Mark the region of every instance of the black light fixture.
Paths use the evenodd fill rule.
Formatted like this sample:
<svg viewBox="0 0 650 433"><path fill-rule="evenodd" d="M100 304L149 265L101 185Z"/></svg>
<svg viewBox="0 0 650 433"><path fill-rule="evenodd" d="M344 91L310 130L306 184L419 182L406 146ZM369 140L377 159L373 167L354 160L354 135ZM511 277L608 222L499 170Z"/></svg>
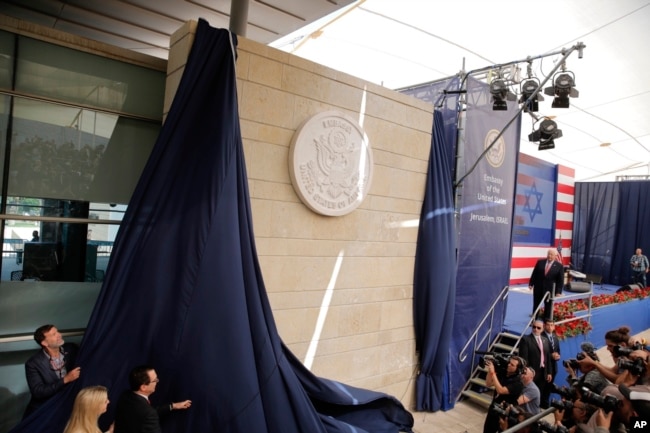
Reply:
<svg viewBox="0 0 650 433"><path fill-rule="evenodd" d="M546 150L555 148L554 139L562 137L562 131L557 126L556 122L548 118L543 118L538 129L533 131L528 137L529 141L539 143L538 150Z"/></svg>
<svg viewBox="0 0 650 433"><path fill-rule="evenodd" d="M493 106L493 111L507 111L508 109L506 100L515 101L516 99L516 95L509 91L504 79L498 78L493 80L490 84L490 92L492 96Z"/></svg>
<svg viewBox="0 0 650 433"><path fill-rule="evenodd" d="M573 73L569 71L565 71L554 74L553 87L548 87L544 89L544 94L555 97L552 104L552 108L569 108L569 97L577 98L579 95L579 91L575 87L575 78Z"/></svg>
<svg viewBox="0 0 650 433"><path fill-rule="evenodd" d="M518 103L524 104L535 92L539 88L540 84L539 80L536 78L529 78L521 84L520 89L521 96ZM539 106L538 101L543 101L544 99L538 92L526 105L523 110L526 112L536 112L539 110Z"/></svg>

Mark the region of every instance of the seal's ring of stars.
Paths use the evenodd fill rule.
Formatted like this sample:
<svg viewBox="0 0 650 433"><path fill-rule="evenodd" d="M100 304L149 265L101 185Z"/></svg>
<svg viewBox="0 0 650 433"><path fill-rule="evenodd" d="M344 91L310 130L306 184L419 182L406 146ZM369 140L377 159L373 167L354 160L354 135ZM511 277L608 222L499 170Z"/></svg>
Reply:
<svg viewBox="0 0 650 433"><path fill-rule="evenodd" d="M491 166L496 168L500 167L503 163L505 159L505 140L501 135L496 142L492 147L487 153L486 156L488 162ZM484 149L487 149L494 140L499 134L499 130L491 129L486 135L484 143Z"/></svg>

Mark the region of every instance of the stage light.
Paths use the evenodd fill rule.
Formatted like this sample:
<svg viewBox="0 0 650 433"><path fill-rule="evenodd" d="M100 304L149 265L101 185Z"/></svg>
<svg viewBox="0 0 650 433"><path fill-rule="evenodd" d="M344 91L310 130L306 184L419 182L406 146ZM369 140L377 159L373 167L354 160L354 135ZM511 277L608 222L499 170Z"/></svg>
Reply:
<svg viewBox="0 0 650 433"><path fill-rule="evenodd" d="M541 122L539 128L531 133L528 137L529 141L539 143L538 150L544 150L553 149L555 146L554 139L562 137L562 132L554 121L547 118L544 118Z"/></svg>
<svg viewBox="0 0 650 433"><path fill-rule="evenodd" d="M516 95L509 91L508 87L503 79L498 78L493 80L490 84L490 92L492 96L493 106L493 111L507 111L508 109L506 100L515 101L516 99Z"/></svg>
<svg viewBox="0 0 650 433"><path fill-rule="evenodd" d="M579 96L579 91L575 87L575 81L573 73L569 71L565 71L555 74L552 87L548 87L544 89L544 93L550 96L555 96L552 104L552 108L569 108L569 97L576 98Z"/></svg>
<svg viewBox="0 0 650 433"><path fill-rule="evenodd" d="M520 91L521 89L521 95L519 103L525 103L538 88L540 84L539 80L536 78L530 78L521 84ZM536 112L539 110L538 105L539 107L538 101L543 101L544 99L538 92L526 105L524 109L525 112Z"/></svg>

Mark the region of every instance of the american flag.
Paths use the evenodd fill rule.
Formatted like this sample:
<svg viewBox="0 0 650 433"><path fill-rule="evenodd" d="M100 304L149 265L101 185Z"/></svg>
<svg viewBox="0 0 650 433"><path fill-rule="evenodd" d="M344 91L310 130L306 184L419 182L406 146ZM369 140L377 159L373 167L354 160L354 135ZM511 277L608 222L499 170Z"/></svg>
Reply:
<svg viewBox="0 0 650 433"><path fill-rule="evenodd" d="M560 233L557 249L558 254L557 259L559 262L563 264L562 249L562 237Z"/></svg>

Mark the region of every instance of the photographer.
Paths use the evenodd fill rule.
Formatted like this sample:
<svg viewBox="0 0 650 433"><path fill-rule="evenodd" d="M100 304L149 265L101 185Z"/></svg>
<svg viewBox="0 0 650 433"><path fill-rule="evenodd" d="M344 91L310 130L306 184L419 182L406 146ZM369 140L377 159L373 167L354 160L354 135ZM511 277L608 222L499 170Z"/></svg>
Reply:
<svg viewBox="0 0 650 433"><path fill-rule="evenodd" d="M604 413L612 413L610 432L619 432L623 433L627 431L631 418L637 415L632 405L631 401L624 397L617 385L609 385L604 389L600 395L594 393L588 390L583 390L584 401L589 402L600 408ZM600 411L597 411L587 424L592 427L597 424Z"/></svg>
<svg viewBox="0 0 650 433"><path fill-rule="evenodd" d="M532 414L536 414L540 412L540 391L533 381L535 374L533 367L526 367L526 368L522 376L523 389L522 394L517 398L517 403L524 411Z"/></svg>
<svg viewBox="0 0 650 433"><path fill-rule="evenodd" d="M505 366L500 365L498 374L494 361L498 359L493 360L485 359L485 366L487 370L486 385L494 388L495 393L484 423L483 433L496 433L499 429L499 414L492 410L494 406L499 405L504 402L513 405L517 405L517 400L523 389L523 385L521 377L525 367L522 359L516 356L511 356Z"/></svg>
<svg viewBox="0 0 650 433"><path fill-rule="evenodd" d="M567 380L575 389L580 390L585 387L598 394L607 386L611 384L596 368L594 364L581 362L586 356L595 362L599 362L599 359L595 351L588 350L580 353L575 359L564 360L563 364L567 373ZM578 378L577 371L583 374Z"/></svg>
<svg viewBox="0 0 650 433"><path fill-rule="evenodd" d="M617 329L608 331L605 335L605 340L607 349L611 354L615 364L610 367L604 365L588 356L586 356L577 362L582 366L585 365L590 365L594 367L608 380L613 383L615 383L620 373L618 366L618 361L619 357L615 351L617 346L625 348L627 347L630 340L630 328L626 326L622 326Z"/></svg>
<svg viewBox="0 0 650 433"><path fill-rule="evenodd" d="M566 400L560 401L552 400L550 405L557 409L554 413L555 425L565 426L571 430L575 430L574 427L580 424L586 424L597 408L578 399L574 401Z"/></svg>
<svg viewBox="0 0 650 433"><path fill-rule="evenodd" d="M623 384L628 386L639 385L646 385L650 384L650 379L648 369L648 359L650 354L644 350L632 350L627 357L620 357L617 364L620 372L615 384Z"/></svg>
<svg viewBox="0 0 650 433"><path fill-rule="evenodd" d="M504 431L532 417L533 414L511 405L509 405L505 411L505 415L501 415L499 421L499 431ZM532 423L515 431L515 433L534 433L538 432L536 424Z"/></svg>

